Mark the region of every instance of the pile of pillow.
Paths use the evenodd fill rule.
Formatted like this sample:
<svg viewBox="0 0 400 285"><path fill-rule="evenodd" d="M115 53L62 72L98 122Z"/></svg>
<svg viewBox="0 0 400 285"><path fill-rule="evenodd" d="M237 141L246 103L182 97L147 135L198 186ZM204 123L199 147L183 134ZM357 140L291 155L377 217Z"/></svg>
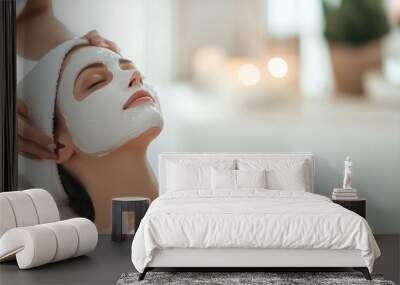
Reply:
<svg viewBox="0 0 400 285"><path fill-rule="evenodd" d="M248 159L204 161L198 160L182 159L168 162L167 169L167 191L204 190L216 190L223 189L238 190L246 188L261 188L271 190L306 191L310 191L310 183L307 178L309 169L307 161L303 160L283 159Z"/></svg>

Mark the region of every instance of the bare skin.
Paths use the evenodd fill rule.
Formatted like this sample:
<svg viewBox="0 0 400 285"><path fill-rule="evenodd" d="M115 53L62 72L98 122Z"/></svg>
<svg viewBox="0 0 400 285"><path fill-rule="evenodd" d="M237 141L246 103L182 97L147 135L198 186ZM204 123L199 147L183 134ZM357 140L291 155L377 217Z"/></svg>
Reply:
<svg viewBox="0 0 400 285"><path fill-rule="evenodd" d="M38 60L50 50L65 41L72 39L74 35L54 16L52 6L52 0L28 0L23 10L17 19L17 53L24 58L34 60ZM45 159L57 160L57 155L55 151L56 145L52 138L33 126L29 117L29 111L22 98L17 98L18 147L19 154L29 158L38 160ZM88 33L84 36L91 45L108 48L116 52L120 52L116 44L102 37L95 30Z"/></svg>
<svg viewBox="0 0 400 285"><path fill-rule="evenodd" d="M134 196L148 197L153 201L158 195L158 184L153 172L147 160L146 154L148 146L153 139L157 137L160 132L160 128L152 128L137 138L128 142L128 143L109 154L101 157L90 156L81 152L74 146L70 135L60 112L58 112L61 123L58 127L57 136L57 140L65 146L59 152L59 162L72 174L80 181L90 196L95 209L95 223L99 233L111 233L111 200L113 197Z"/></svg>
<svg viewBox="0 0 400 285"><path fill-rule="evenodd" d="M100 233L111 233L111 201L112 197L131 196L141 196L148 197L152 200L158 196L158 188L157 181L146 157L147 148L153 139L157 137L161 130L159 127L151 128L138 137L129 141L122 146L103 156L88 155L82 152L75 146L58 104L57 98L56 115L56 124L55 139L61 147L57 149L58 162L80 181L90 196L95 209L95 223ZM75 79L74 96L77 101L87 96L91 96L94 91L102 87L104 80L108 80L109 73L105 66L97 66L86 69ZM131 78L125 82L127 86L142 85L142 78L139 72L133 72ZM136 68L129 60L120 59L120 68L127 70ZM64 66L66 66L71 54L80 47L73 49L65 59ZM99 85L95 84L98 80Z"/></svg>

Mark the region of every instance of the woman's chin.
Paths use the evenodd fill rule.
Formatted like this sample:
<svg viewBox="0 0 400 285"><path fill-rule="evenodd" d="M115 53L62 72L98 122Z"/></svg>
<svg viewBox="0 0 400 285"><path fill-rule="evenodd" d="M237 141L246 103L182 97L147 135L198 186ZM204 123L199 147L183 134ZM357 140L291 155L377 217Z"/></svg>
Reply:
<svg viewBox="0 0 400 285"><path fill-rule="evenodd" d="M120 151L135 151L133 152L142 151L146 151L147 147L160 133L162 129L162 126L155 126L148 129L140 135L130 139L122 145L118 147L108 151L101 154L88 154L79 150L76 152L81 154L81 156L99 158L109 156L114 154Z"/></svg>
<svg viewBox="0 0 400 285"><path fill-rule="evenodd" d="M122 149L134 151L137 150L146 150L148 145L159 135L163 127L157 126L150 128L138 136L129 140L123 145L117 149L115 150Z"/></svg>
<svg viewBox="0 0 400 285"><path fill-rule="evenodd" d="M159 135L161 131L161 127L160 126L156 126L150 128L136 138L132 139L132 141L147 143L149 144L153 140Z"/></svg>

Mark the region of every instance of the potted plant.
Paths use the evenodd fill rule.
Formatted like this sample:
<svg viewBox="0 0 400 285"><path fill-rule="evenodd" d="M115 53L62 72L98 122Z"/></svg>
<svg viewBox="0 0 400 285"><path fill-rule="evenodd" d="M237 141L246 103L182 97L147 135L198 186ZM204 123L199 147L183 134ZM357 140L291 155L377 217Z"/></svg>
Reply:
<svg viewBox="0 0 400 285"><path fill-rule="evenodd" d="M381 0L323 0L323 7L325 22L325 27L324 34L329 43L331 58L338 94L363 94L362 79L362 75L367 69L376 68L380 68L382 64L382 38L389 30L389 23Z"/></svg>

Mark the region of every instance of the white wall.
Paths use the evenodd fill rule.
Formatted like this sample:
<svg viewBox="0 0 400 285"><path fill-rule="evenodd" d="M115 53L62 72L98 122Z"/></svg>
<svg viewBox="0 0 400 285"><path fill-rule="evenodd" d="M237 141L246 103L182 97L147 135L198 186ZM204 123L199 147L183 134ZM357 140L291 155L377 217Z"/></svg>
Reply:
<svg viewBox="0 0 400 285"><path fill-rule="evenodd" d="M173 138L173 146L165 144L161 151L214 152L313 152L316 160L315 192L330 197L333 187L342 187L344 160L348 154L353 157L353 186L359 190L360 196L367 199L367 219L375 233L400 233L400 174L400 105L388 105L359 100L342 98L316 99L278 100L268 103L260 103L234 110L225 110L229 107L225 104L220 104L211 97L204 99L184 90L182 95L178 89L175 96L163 104L167 115L167 123L161 138Z"/></svg>

